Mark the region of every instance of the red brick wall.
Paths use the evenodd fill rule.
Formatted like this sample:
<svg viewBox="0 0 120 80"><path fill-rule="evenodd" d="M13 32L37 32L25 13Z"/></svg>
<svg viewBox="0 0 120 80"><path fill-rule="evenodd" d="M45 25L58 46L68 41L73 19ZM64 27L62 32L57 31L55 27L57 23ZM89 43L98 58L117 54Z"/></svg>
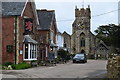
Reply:
<svg viewBox="0 0 120 80"><path fill-rule="evenodd" d="M37 39L38 44L42 43L43 41L43 44L44 48L41 48L41 45L38 45L39 49L38 47L38 57L39 61L42 59L40 55L43 54L39 51L41 50L45 51L44 52L44 60L46 60L46 56L45 58L46 54L46 47L48 47L48 51L49 50L49 46L47 46L48 43L47 44L48 40L47 35L49 31L44 31L38 30L37 33L36 37ZM42 38L45 37L45 39ZM43 50L43 49L44 49L45 50Z"/></svg>
<svg viewBox="0 0 120 80"><path fill-rule="evenodd" d="M9 45L14 45L14 17L3 17L2 20L2 61L5 62L14 62L14 52L12 53L8 53L6 50L6 46Z"/></svg>

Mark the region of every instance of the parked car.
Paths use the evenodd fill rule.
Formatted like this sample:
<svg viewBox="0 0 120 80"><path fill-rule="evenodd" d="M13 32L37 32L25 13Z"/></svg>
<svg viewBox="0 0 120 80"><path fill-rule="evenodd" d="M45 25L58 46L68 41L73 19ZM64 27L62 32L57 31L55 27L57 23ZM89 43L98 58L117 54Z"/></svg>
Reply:
<svg viewBox="0 0 120 80"><path fill-rule="evenodd" d="M87 58L85 53L77 53L73 58L73 63L81 62L86 63L87 62Z"/></svg>

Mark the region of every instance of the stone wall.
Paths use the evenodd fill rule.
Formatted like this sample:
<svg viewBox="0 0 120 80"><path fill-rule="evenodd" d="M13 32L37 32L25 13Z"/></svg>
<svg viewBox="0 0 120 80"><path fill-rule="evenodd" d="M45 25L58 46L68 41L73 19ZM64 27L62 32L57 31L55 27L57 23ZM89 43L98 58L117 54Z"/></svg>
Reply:
<svg viewBox="0 0 120 80"><path fill-rule="evenodd" d="M113 58L108 60L107 67L107 74L108 78L119 78L120 80L120 56L117 56Z"/></svg>

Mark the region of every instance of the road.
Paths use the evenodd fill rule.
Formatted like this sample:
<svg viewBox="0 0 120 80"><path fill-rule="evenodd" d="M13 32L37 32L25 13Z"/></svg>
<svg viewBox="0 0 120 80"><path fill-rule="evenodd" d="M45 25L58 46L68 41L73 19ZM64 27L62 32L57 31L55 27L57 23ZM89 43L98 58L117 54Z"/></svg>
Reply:
<svg viewBox="0 0 120 80"><path fill-rule="evenodd" d="M3 72L3 78L96 78L96 77L100 78L105 77L106 71L106 67L107 61L105 60L88 60L88 62L84 64L82 63L75 63L69 62L66 64L57 64L57 66L47 67L45 67L41 66L27 69L23 70L5 70L1 71Z"/></svg>

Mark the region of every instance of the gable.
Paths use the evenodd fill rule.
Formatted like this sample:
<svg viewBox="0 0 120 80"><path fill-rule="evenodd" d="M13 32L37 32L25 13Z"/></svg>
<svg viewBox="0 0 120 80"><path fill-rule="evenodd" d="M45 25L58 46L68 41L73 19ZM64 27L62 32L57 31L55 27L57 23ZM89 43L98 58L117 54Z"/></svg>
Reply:
<svg viewBox="0 0 120 80"><path fill-rule="evenodd" d="M50 30L51 25L54 24L56 23L54 23L55 17L55 15L54 10L49 11L45 10L37 10L38 18L40 25L37 29L40 30Z"/></svg>
<svg viewBox="0 0 120 80"><path fill-rule="evenodd" d="M106 44L102 41L100 41L96 48L97 49L104 49L109 50L109 49Z"/></svg>

